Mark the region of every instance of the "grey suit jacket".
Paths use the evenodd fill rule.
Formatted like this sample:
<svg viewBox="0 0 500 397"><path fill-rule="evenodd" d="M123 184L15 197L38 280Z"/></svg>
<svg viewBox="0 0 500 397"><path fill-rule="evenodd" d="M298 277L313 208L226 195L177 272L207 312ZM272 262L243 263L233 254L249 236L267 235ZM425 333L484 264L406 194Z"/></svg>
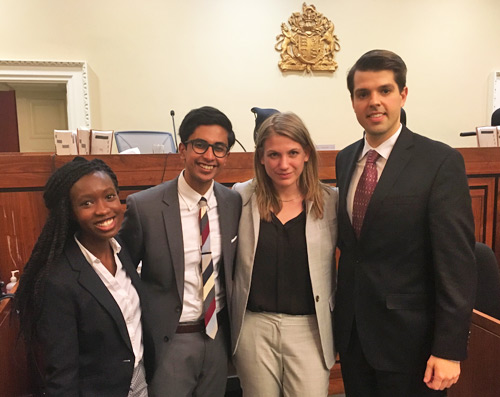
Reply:
<svg viewBox="0 0 500 397"><path fill-rule="evenodd" d="M331 368L335 362L335 355L333 341L332 318L336 280L335 261L335 250L337 238L337 190L332 188L331 192L324 192L324 215L322 219L317 219L310 211L313 203L307 202L306 231L306 237L310 275L314 297L316 313L325 364L327 368ZM260 226L260 217L257 205L254 182L253 180L236 184L232 187L241 194L243 205L238 234L240 239L238 246L233 291L232 320L231 330L233 355L236 351L247 305Z"/></svg>
<svg viewBox="0 0 500 397"><path fill-rule="evenodd" d="M175 333L183 307L184 275L184 248L177 185L178 178L154 187L131 195L127 197L127 208L124 221L119 234L129 250L133 261L136 267L142 259L141 277L145 286L145 299L148 303L149 310L144 314L146 327L151 331L155 348L145 348L146 365L149 379L154 370L151 366L155 361L164 343L168 342ZM241 200L238 194L218 183L214 183L214 192L218 203L222 250L222 265L228 310L230 314L232 290L233 263L237 244L237 231L241 208Z"/></svg>

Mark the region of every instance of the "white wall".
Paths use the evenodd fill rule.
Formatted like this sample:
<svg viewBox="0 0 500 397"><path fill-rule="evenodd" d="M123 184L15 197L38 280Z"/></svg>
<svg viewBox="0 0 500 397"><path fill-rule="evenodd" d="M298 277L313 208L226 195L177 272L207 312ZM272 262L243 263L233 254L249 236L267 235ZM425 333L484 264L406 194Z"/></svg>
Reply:
<svg viewBox="0 0 500 397"><path fill-rule="evenodd" d="M488 79L492 72L500 69L500 0L317 0L311 4L335 23L335 32L340 40L341 50L337 54L338 70L333 74L282 74L278 68L279 54L273 49L282 24L294 12L301 11L302 1L278 0L184 0L180 1L166 0L0 0L0 59L31 60L84 60L88 62L92 127L99 129L134 129L173 130L169 110L175 109L177 128L188 110L207 104L218 107L231 118L238 138L248 150L253 150L253 116L249 109L254 106L292 110L304 119L317 144L335 144L338 150L362 136L353 113L345 81L346 73L359 56L373 48L390 49L400 54L407 64L409 95L406 107L409 127L415 131L457 147L476 146L475 138L459 138L459 132L473 130L476 126L489 124L491 112L488 108Z"/></svg>

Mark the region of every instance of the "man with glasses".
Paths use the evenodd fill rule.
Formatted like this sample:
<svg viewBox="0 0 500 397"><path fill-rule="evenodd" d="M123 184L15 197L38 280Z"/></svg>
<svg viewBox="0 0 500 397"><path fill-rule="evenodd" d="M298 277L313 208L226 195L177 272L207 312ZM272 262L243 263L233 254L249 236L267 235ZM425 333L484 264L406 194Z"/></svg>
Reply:
<svg viewBox="0 0 500 397"><path fill-rule="evenodd" d="M179 127L180 140L179 153L186 166L177 178L141 192L128 196L126 213L120 235L129 251L136 266L142 261L141 277L146 286L146 296L142 304L145 333L145 361L150 396L223 396L225 391L230 341L228 316L232 287L233 261L236 249L238 224L241 210L241 196L213 180L225 164L235 140L231 122L223 113L212 107L207 106L189 111Z"/></svg>

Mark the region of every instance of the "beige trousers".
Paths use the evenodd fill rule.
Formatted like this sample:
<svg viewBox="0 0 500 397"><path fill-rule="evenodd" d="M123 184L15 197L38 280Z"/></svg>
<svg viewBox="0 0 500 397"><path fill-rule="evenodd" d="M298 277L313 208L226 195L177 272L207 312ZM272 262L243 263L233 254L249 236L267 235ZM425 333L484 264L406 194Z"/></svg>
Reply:
<svg viewBox="0 0 500 397"><path fill-rule="evenodd" d="M324 397L328 395L329 377L330 372L324 362L316 316L312 315L301 316L271 313L255 313L247 310L245 317L234 361L243 391L243 395L249 397Z"/></svg>

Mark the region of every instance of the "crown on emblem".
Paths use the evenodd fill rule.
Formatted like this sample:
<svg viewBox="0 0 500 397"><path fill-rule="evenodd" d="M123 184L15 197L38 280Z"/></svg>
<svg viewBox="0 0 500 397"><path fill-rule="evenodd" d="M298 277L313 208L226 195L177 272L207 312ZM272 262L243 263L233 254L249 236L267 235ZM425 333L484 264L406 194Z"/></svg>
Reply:
<svg viewBox="0 0 500 397"><path fill-rule="evenodd" d="M293 13L288 20L288 25L284 23L281 24L281 33L276 38L275 49L280 52L280 60L278 65L282 71L304 71L308 72L315 71L326 71L333 72L337 69L338 65L335 59L335 52L340 51L340 45L337 37L334 33L334 24L327 18L317 11L315 5L307 5L303 2L302 13L298 12Z"/></svg>

